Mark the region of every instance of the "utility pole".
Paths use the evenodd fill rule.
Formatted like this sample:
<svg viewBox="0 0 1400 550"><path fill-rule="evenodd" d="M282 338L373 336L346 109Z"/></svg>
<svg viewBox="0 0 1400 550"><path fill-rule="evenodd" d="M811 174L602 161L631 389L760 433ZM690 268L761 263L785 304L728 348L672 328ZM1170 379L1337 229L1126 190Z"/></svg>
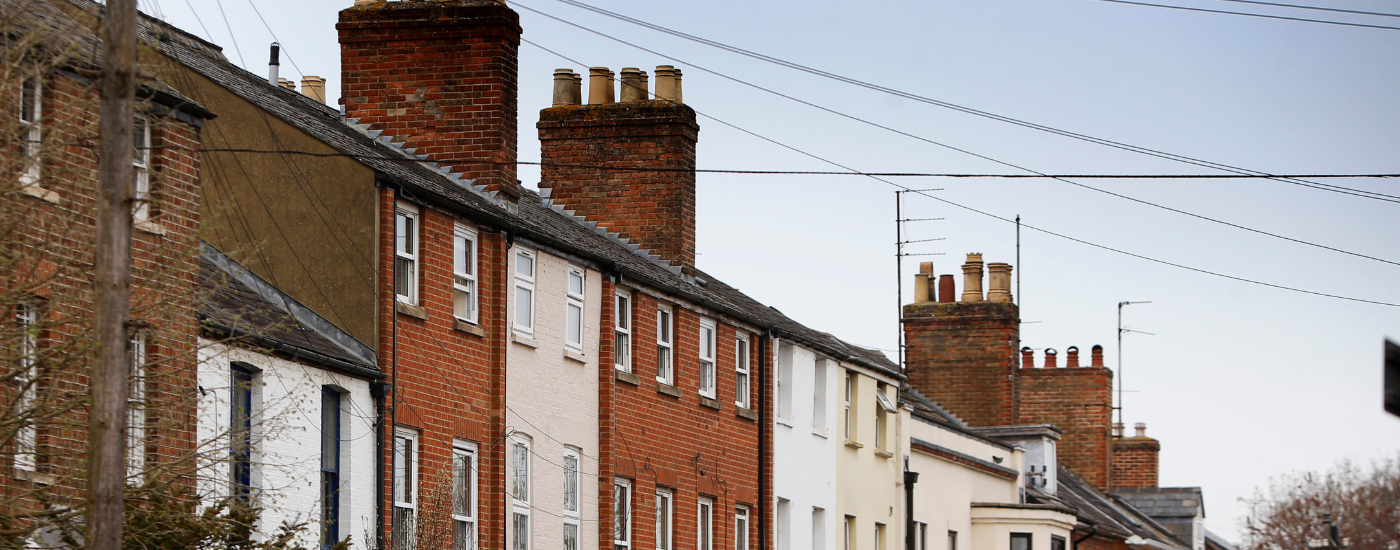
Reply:
<svg viewBox="0 0 1400 550"><path fill-rule="evenodd" d="M1118 405L1116 408L1118 412L1118 423L1123 424L1123 380L1122 347L1123 336L1126 332L1130 332L1151 335L1151 333L1142 332L1124 328L1122 322L1122 311L1124 306L1139 304L1150 304L1151 301L1124 301L1118 303L1117 308L1118 325L1117 346L1117 351L1118 359L1117 363L1118 371L1117 375L1118 389Z"/></svg>
<svg viewBox="0 0 1400 550"><path fill-rule="evenodd" d="M125 464L128 355L128 323L130 311L132 205L129 200L132 177L137 17L136 0L107 0L102 26L103 60L100 88L101 105L99 127L99 180L95 274L94 334L98 354L92 368L90 387L91 405L89 415L86 532L85 545L88 550L120 550L122 541Z"/></svg>

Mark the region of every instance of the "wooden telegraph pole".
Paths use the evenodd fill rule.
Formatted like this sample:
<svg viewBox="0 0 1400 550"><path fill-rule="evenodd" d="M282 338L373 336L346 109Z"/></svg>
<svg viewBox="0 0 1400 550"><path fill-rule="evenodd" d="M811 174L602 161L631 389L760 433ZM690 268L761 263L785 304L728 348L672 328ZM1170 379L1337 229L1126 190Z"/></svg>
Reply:
<svg viewBox="0 0 1400 550"><path fill-rule="evenodd" d="M86 531L85 544L88 550L120 550L122 541L125 464L128 351L127 327L130 310L132 205L130 199L132 178L137 15L136 0L107 0L101 35L103 42L99 139L99 180L96 255L95 259L96 281L94 330L98 353L91 375L89 425Z"/></svg>

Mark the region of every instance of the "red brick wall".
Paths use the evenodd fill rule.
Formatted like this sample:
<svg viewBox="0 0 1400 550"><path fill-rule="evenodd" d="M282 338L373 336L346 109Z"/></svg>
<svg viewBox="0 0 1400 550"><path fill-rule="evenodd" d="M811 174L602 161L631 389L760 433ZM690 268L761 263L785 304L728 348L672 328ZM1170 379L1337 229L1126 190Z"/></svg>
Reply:
<svg viewBox="0 0 1400 550"><path fill-rule="evenodd" d="M395 199L392 190L383 190L380 206L379 271L380 275L380 366L397 388L387 403L398 426L419 430L419 517L440 517L450 512L450 500L430 498L450 477L450 462L454 437L477 443L480 454L478 485L479 543L482 548L504 548L505 457L504 430L505 365L503 351L508 344L505 301L508 249L505 236L480 227L478 261L479 325L484 337L456 329L452 306L452 261L454 217L425 207L420 209L419 302L428 319L397 313L393 282ZM391 535L392 493L386 480L383 505L386 542ZM392 481L392 445L385 445L383 476ZM392 442L393 422L385 422L385 438Z"/></svg>
<svg viewBox="0 0 1400 550"><path fill-rule="evenodd" d="M1113 439L1112 474L1112 484L1115 489L1130 488L1154 488L1158 486L1158 457L1161 445L1156 439L1145 437L1118 437Z"/></svg>
<svg viewBox="0 0 1400 550"><path fill-rule="evenodd" d="M700 315L686 307L673 305L675 344L673 365L680 398L660 393L656 377L656 299L633 289L633 371L640 383L634 385L615 374L613 337L610 328L604 331L600 355L600 511L600 548L612 546L612 485L615 476L633 480L633 548L652 548L655 542L654 493L660 485L673 490L673 538L678 548L692 547L696 538L698 497L705 496L714 500L713 533L715 548L734 548L734 508L740 504L750 509L749 548L760 548L760 522L768 523L769 515L759 493L771 496L771 473L760 476L760 448L771 448L771 434L761 430L760 422L739 416L735 403L735 335L746 332L718 318L716 370L719 411L703 405L698 392L698 355ZM749 333L753 404L757 413L766 414L768 356L760 357L759 335ZM603 310L603 327L613 327L615 300L606 301ZM605 296L612 296L617 286L608 281L604 286Z"/></svg>
<svg viewBox="0 0 1400 550"><path fill-rule="evenodd" d="M639 101L604 105L561 106L542 110L538 125L543 163L659 168L666 171L609 170L605 169L543 165L540 188L551 188L551 199L676 265L693 266L695 257L695 151L698 129L694 111L687 106L665 101Z"/></svg>
<svg viewBox="0 0 1400 550"><path fill-rule="evenodd" d="M905 305L904 324L909 383L923 394L973 426L994 426L1013 425L1020 422L1021 385L1014 352L1019 339L1019 322L1017 305L985 302L949 302Z"/></svg>
<svg viewBox="0 0 1400 550"><path fill-rule="evenodd" d="M348 115L417 151L492 189L501 189L512 197L518 196L515 163L517 156L517 81L520 28L518 15L502 3L476 0L453 0L432 2L391 2L357 6L341 11L337 26L342 55L342 99Z"/></svg>
<svg viewBox="0 0 1400 550"><path fill-rule="evenodd" d="M1106 368L1089 366L1076 368L1020 368L1022 399L1020 424L1052 424L1065 431L1057 451L1059 462L1077 473L1087 481L1104 490L1110 490L1111 387L1112 371Z"/></svg>

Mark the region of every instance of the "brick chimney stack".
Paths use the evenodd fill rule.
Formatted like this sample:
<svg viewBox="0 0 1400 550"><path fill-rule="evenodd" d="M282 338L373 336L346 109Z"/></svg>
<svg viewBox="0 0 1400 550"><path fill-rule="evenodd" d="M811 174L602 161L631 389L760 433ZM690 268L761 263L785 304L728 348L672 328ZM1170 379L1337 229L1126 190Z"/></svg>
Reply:
<svg viewBox="0 0 1400 550"><path fill-rule="evenodd" d="M608 68L590 68L588 105L580 105L577 101L542 110L537 126L541 145L541 192L556 203L636 244L674 266L693 267L695 260L695 149L699 130L694 110L679 102L680 92L677 70L663 66L657 68L654 94L648 92L646 72L631 68L622 69L622 94L613 94L617 84ZM625 168L610 171L595 166Z"/></svg>
<svg viewBox="0 0 1400 550"><path fill-rule="evenodd" d="M1121 425L1115 425L1115 436L1113 440L1112 471L1112 485L1114 489L1135 488L1156 488L1158 484L1158 462L1160 450L1160 441L1146 436L1146 425L1138 422L1135 426L1135 436L1127 437L1122 435Z"/></svg>
<svg viewBox="0 0 1400 550"><path fill-rule="evenodd" d="M354 7L341 11L337 27L342 56L342 99L347 117L376 130L439 163L512 201L519 197L519 185L516 178L518 49L521 31L518 15L498 0L455 0L384 2L357 0Z"/></svg>

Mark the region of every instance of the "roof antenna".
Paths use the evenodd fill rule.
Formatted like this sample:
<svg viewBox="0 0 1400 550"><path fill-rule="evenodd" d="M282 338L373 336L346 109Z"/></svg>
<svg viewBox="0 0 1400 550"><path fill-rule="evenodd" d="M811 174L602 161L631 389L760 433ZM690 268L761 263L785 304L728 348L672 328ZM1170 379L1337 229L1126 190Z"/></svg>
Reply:
<svg viewBox="0 0 1400 550"><path fill-rule="evenodd" d="M268 79L269 83L275 86L279 85L279 56L280 44L277 42L273 42L270 47L269 75Z"/></svg>

